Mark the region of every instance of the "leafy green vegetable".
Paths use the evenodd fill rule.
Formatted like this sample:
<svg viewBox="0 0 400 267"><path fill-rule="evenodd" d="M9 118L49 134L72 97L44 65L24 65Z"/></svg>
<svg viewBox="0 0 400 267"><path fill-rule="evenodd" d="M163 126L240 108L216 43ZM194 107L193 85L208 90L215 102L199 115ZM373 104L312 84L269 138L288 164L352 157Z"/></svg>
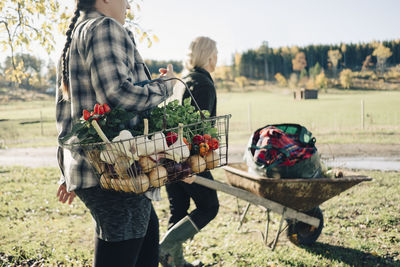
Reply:
<svg viewBox="0 0 400 267"><path fill-rule="evenodd" d="M181 106L178 100L173 101L164 106L157 107L146 113L139 114L142 118L146 117L149 121L149 133L162 131L166 134L169 129L178 127L179 123L185 124L184 131L184 137L190 141L194 135L207 133L214 137L218 136L218 131L213 126L210 121L203 121L199 112L191 104L191 98L185 98ZM117 107L112 109L108 112L100 115L96 114L90 117L86 120L82 117L77 121L73 125L71 132L60 141L64 143L69 140L72 136L76 136L81 144L93 143L102 141L91 124L92 120L96 119L107 138L111 140L119 134L123 130L129 130L133 136L143 135L143 122L136 125L132 125L132 120L138 113L130 112L121 107ZM206 119L210 117L210 113L206 110L202 111Z"/></svg>

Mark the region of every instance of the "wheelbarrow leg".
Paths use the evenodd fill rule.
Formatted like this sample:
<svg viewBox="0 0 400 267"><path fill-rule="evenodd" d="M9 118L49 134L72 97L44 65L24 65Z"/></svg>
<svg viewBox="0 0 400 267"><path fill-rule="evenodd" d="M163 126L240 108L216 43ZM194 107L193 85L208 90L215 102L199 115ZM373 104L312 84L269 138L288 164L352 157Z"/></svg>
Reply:
<svg viewBox="0 0 400 267"><path fill-rule="evenodd" d="M272 244L272 248L271 246L272 251L274 250L278 241L279 237L279 236L281 233L282 226L284 221L284 215L286 210L286 206L284 209L283 207L283 211L281 215L281 218L278 231L277 232L275 239Z"/></svg>
<svg viewBox="0 0 400 267"><path fill-rule="evenodd" d="M265 231L264 238L264 242L266 246L267 244L269 231L270 215L270 209L267 209L267 219Z"/></svg>
<svg viewBox="0 0 400 267"><path fill-rule="evenodd" d="M238 230L240 229L242 225L246 215L248 211L251 204L248 202L248 203L245 208L245 209L240 218L239 225L237 229Z"/></svg>

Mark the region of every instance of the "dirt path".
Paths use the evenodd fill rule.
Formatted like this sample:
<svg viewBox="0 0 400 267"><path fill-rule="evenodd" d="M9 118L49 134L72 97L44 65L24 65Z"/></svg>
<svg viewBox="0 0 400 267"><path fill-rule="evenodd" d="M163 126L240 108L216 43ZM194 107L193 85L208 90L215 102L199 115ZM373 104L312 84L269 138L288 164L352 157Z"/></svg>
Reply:
<svg viewBox="0 0 400 267"><path fill-rule="evenodd" d="M390 145L362 144L318 144L318 150L322 158L347 157L381 157L385 158L396 157L400 157L400 144ZM56 147L41 147L37 148L22 148L0 149L0 166L17 166L17 165L29 167L57 167L56 152ZM237 162L241 161L245 146L229 146L229 162Z"/></svg>

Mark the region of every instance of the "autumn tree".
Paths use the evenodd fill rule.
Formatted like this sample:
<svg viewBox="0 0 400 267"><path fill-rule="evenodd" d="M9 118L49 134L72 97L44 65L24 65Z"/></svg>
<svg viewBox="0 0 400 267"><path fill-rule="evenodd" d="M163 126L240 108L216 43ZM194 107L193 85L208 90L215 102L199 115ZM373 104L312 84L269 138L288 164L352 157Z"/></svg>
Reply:
<svg viewBox="0 0 400 267"><path fill-rule="evenodd" d="M6 74L10 74L14 68L13 67L13 60L17 66L17 70L21 73L18 74L19 79L18 83L24 87L28 89L32 89L31 85L35 84L35 87L39 87L43 85L41 74L44 61L40 58L36 57L32 54L23 53L19 53L14 56L14 60L10 55L5 60L5 64Z"/></svg>
<svg viewBox="0 0 400 267"><path fill-rule="evenodd" d="M306 57L304 52L297 52L297 53L293 59L292 58L292 62L293 70L296 71L301 72L307 65Z"/></svg>
<svg viewBox="0 0 400 267"><path fill-rule="evenodd" d="M332 66L334 77L336 77L337 69L337 68L339 61L342 57L342 55L339 50L329 50L328 53L328 57L329 61L332 65Z"/></svg>
<svg viewBox="0 0 400 267"><path fill-rule="evenodd" d="M9 0L7 1L0 1L0 48L10 56L11 64L9 68L5 70L7 80L19 84L27 76L23 73L24 67L22 61L17 62L15 56L19 51L32 52L32 45L36 43L49 54L54 50L55 44L54 36L57 31L64 33L69 23L69 19L72 15L72 11L61 7L61 0ZM148 31L143 30L137 22L133 14L137 14L140 10L140 6L134 1L130 0L131 8L127 15L126 25L137 33L140 41L147 40L150 47L153 41L158 41L158 37Z"/></svg>
<svg viewBox="0 0 400 267"><path fill-rule="evenodd" d="M21 83L22 74L23 68L21 64L16 62L15 56L18 50L32 52L31 47L32 43L38 43L43 49L49 53L54 50L55 41L54 40L54 31L61 30L65 27L67 21L66 10L62 10L58 1L50 0L44 0L40 1L32 0L10 0L8 1L0 1L0 33L1 39L0 44L0 48L10 53L11 66L7 70L7 79L17 83Z"/></svg>
<svg viewBox="0 0 400 267"><path fill-rule="evenodd" d="M344 69L340 74L340 82L343 88L348 89L352 86L352 71L349 69Z"/></svg>
<svg viewBox="0 0 400 267"><path fill-rule="evenodd" d="M369 68L369 67L373 66L372 60L372 56L370 55L368 55L365 59L362 65L362 71L364 72L368 70Z"/></svg>
<svg viewBox="0 0 400 267"><path fill-rule="evenodd" d="M386 61L392 54L391 50L387 47L386 48L383 44L379 44L375 49L372 54L373 56L377 57L377 66L380 70L381 73L383 73Z"/></svg>

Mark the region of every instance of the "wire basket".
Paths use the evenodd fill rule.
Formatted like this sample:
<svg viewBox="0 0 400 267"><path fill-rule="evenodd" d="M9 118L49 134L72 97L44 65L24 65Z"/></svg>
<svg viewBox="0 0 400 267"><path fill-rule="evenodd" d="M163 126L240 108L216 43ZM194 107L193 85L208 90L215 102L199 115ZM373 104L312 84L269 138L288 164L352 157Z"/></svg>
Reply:
<svg viewBox="0 0 400 267"><path fill-rule="evenodd" d="M209 118L205 117L194 98L186 83L178 78L159 78L134 84L140 86L150 83L175 79L183 83L200 115L200 121L186 125L180 124L174 128L166 129L166 116L164 104L163 124L162 131L148 134L148 120L144 118L144 130L143 135L133 137L128 130L126 136L121 132L119 136L110 142L95 119L90 122L103 142L85 144L79 143L64 145L65 148L84 154L91 165L103 189L117 191L130 192L138 194L143 193L152 188L160 187L168 183L179 181L189 176L222 166L227 165L228 161L228 144L229 122L231 115L227 115Z"/></svg>
<svg viewBox="0 0 400 267"><path fill-rule="evenodd" d="M226 165L228 161L228 143L229 121L231 114L199 120L201 121L186 125L181 124L177 127L158 132L147 134L148 122L144 120L145 131L143 135L125 139L121 137L119 141L109 141L102 132L96 121L91 122L104 141L96 143L84 144L79 143L68 145L70 149L78 149L84 152L96 175L102 188L108 190L131 192L138 194L143 193L152 188L160 187L168 183L176 182L192 175ZM207 132L211 126L213 130L212 137ZM168 145L169 140L172 144ZM167 133L176 133L170 135Z"/></svg>

